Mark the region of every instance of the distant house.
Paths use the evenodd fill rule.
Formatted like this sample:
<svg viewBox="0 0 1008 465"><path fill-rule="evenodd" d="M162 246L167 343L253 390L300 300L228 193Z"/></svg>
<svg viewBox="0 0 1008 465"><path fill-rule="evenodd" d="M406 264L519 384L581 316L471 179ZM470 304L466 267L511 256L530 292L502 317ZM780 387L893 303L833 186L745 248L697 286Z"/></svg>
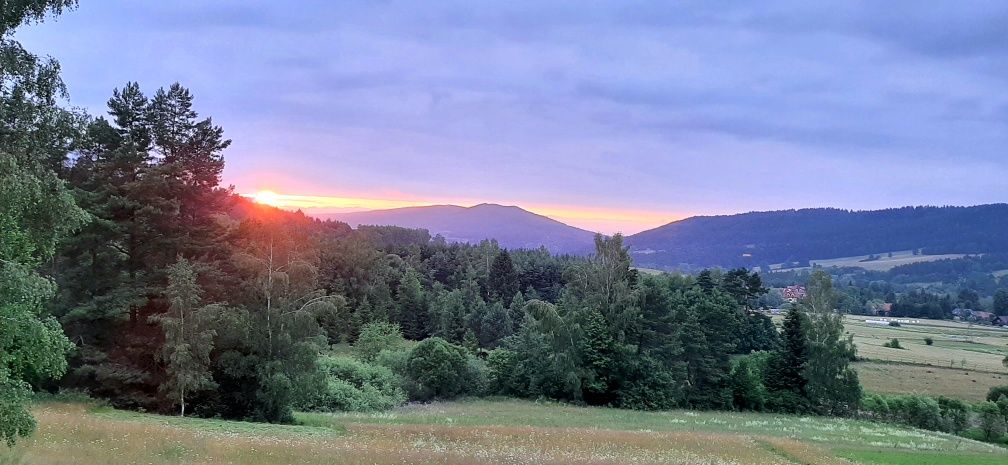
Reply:
<svg viewBox="0 0 1008 465"><path fill-rule="evenodd" d="M999 315L994 317L991 321L993 325L1000 326L1008 326L1008 315Z"/></svg>
<svg viewBox="0 0 1008 465"><path fill-rule="evenodd" d="M976 321L986 323L991 323L996 316L992 313L983 311L978 311L974 310L969 315L970 319Z"/></svg>
<svg viewBox="0 0 1008 465"><path fill-rule="evenodd" d="M806 287L799 285L795 285L791 286L788 286L780 290L781 295L785 300L789 302L794 303L806 297Z"/></svg>
<svg viewBox="0 0 1008 465"><path fill-rule="evenodd" d="M890 316L892 311L893 303L883 303L876 311L876 315L881 316Z"/></svg>

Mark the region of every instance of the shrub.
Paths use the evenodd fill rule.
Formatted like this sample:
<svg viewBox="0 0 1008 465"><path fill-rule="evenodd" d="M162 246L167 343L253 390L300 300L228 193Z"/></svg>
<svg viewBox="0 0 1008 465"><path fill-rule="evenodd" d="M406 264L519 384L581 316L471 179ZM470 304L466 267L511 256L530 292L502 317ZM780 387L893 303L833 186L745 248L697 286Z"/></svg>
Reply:
<svg viewBox="0 0 1008 465"><path fill-rule="evenodd" d="M880 420L887 420L891 419L890 407L886 398L878 395L870 394L863 397L861 408L862 415L868 418Z"/></svg>
<svg viewBox="0 0 1008 465"><path fill-rule="evenodd" d="M399 326L395 324L384 322L374 322L362 326L357 340L353 347L355 354L362 360L369 362L373 361L382 350L394 350L403 346L405 340Z"/></svg>
<svg viewBox="0 0 1008 465"><path fill-rule="evenodd" d="M940 407L936 400L922 396L906 396L899 405L900 409L899 413L905 423L912 426L924 429L935 430L941 430L943 423ZM889 407L892 408L891 402Z"/></svg>
<svg viewBox="0 0 1008 465"><path fill-rule="evenodd" d="M1002 395L1008 397L1008 384L1003 386L998 386L990 388L988 393L985 400L992 402L997 402Z"/></svg>
<svg viewBox="0 0 1008 465"><path fill-rule="evenodd" d="M733 404L737 410L747 410L760 411L765 408L766 400L766 389L763 384L762 379L761 359L756 357L740 357L735 363L730 375L730 379L733 395Z"/></svg>
<svg viewBox="0 0 1008 465"><path fill-rule="evenodd" d="M644 355L627 367L629 376L624 385L620 387L615 406L622 408L640 410L665 410L674 408L681 402L683 390L681 382L675 372L671 371L661 363L652 357ZM758 384L761 389L762 384Z"/></svg>
<svg viewBox="0 0 1008 465"><path fill-rule="evenodd" d="M891 327L899 327L902 325L897 321L891 321L887 324Z"/></svg>
<svg viewBox="0 0 1008 465"><path fill-rule="evenodd" d="M925 344L929 346L932 345L933 345L934 341L933 338L929 337L925 337L924 340Z"/></svg>
<svg viewBox="0 0 1008 465"><path fill-rule="evenodd" d="M471 361L465 349L434 336L421 342L410 352L407 367L408 375L419 385L418 396L422 399L438 398L449 399L464 393L478 392L479 386L473 384L481 381L473 377L485 376L485 368L481 370L478 363Z"/></svg>
<svg viewBox="0 0 1008 465"><path fill-rule="evenodd" d="M491 351L487 357L489 394L495 394L522 397L526 394L521 381L517 374L518 357L514 351L502 348L498 348Z"/></svg>
<svg viewBox="0 0 1008 465"><path fill-rule="evenodd" d="M970 418L970 406L961 400L947 398L942 396L937 399L940 408L943 421L943 430L952 433L959 434L968 426Z"/></svg>
<svg viewBox="0 0 1008 465"><path fill-rule="evenodd" d="M980 430L983 434L983 438L987 441L993 441L998 440L1005 434L1006 430L1005 418L997 404L993 402L987 401L977 405L976 409L978 416Z"/></svg>
<svg viewBox="0 0 1008 465"><path fill-rule="evenodd" d="M898 340L899 339L894 338L889 341L883 344L884 347L896 349L903 349L903 348Z"/></svg>
<svg viewBox="0 0 1008 465"><path fill-rule="evenodd" d="M402 380L387 367L365 363L346 356L335 356L320 358L321 369L326 375L325 388L301 407L310 410L333 411L371 411L388 409L405 403L406 395L402 387Z"/></svg>

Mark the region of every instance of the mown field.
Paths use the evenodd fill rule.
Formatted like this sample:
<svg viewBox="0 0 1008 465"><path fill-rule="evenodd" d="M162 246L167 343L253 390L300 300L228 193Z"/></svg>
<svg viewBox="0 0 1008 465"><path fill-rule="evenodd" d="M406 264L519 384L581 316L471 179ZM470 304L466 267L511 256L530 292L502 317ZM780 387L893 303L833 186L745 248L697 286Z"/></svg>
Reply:
<svg viewBox="0 0 1008 465"><path fill-rule="evenodd" d="M39 432L11 450L0 449L0 463L29 465L190 464L584 464L901 464L961 464L988 465L1008 463L1008 450L944 434L852 420L756 414L680 411L651 413L510 400L481 400L408 406L389 412L369 414L299 414L299 427L158 416L100 408L81 403L43 403L33 409L40 423Z"/></svg>
<svg viewBox="0 0 1008 465"><path fill-rule="evenodd" d="M914 263L963 258L967 254L914 255L912 249L903 251L893 251L891 257L886 253L877 253L878 259L869 260L870 255L866 255L809 260L810 267L787 268L790 270L807 270L814 266L821 266L826 268L835 267L859 267L871 271L887 271L897 266ZM781 269L782 264L775 264L770 266L771 271Z"/></svg>
<svg viewBox="0 0 1008 465"><path fill-rule="evenodd" d="M1008 369L1001 362L1008 353L1008 329L948 321L917 319L897 327L869 324L864 321L876 317L846 316L845 329L853 335L860 357L868 360L854 364L866 389L873 392L890 393L942 395L974 401L983 399L990 387L1008 384ZM896 349L882 346L893 338L898 339L903 349ZM932 344L928 345L924 338L931 338Z"/></svg>

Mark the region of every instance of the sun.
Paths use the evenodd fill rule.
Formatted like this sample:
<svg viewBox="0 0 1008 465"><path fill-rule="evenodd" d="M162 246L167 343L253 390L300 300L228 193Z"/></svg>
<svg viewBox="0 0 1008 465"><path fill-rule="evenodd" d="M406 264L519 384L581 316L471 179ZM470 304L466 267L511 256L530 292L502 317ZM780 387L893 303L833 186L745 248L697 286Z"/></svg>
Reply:
<svg viewBox="0 0 1008 465"><path fill-rule="evenodd" d="M280 195L272 191L266 190L261 190L253 195L253 200L257 203L263 204L275 207L280 207L282 202L280 196Z"/></svg>

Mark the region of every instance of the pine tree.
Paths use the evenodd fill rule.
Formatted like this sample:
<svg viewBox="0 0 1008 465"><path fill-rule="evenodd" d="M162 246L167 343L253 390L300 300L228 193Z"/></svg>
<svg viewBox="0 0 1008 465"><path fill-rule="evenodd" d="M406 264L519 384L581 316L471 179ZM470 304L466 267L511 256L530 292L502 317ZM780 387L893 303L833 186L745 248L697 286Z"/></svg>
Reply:
<svg viewBox="0 0 1008 465"><path fill-rule="evenodd" d="M443 291L436 297L433 308L433 313L437 318L437 325L434 335L453 343L461 343L468 329L466 323L467 314L463 291L459 290Z"/></svg>
<svg viewBox="0 0 1008 465"><path fill-rule="evenodd" d="M583 397L585 401L591 405L610 405L615 401L620 381L620 375L619 371L621 354L619 346L612 337L601 313L596 311L589 314L584 329L584 333L581 343L581 356L584 362L585 378L582 382Z"/></svg>
<svg viewBox="0 0 1008 465"><path fill-rule="evenodd" d="M423 290L418 279L416 272L410 269L403 277L397 290L397 321L400 326L405 337L412 340L421 340L430 336L430 322L429 312Z"/></svg>
<svg viewBox="0 0 1008 465"><path fill-rule="evenodd" d="M489 295L491 300L501 300L505 306L510 305L510 301L515 294L520 290L520 278L511 258L507 250L501 250L494 259L490 267L488 279Z"/></svg>
<svg viewBox="0 0 1008 465"><path fill-rule="evenodd" d="M509 321L510 319L512 325L511 332L512 334L516 334L520 329L525 320L525 310L526 300L523 294L519 290L514 296L508 309Z"/></svg>
<svg viewBox="0 0 1008 465"><path fill-rule="evenodd" d="M783 323L783 343L779 350L773 353L768 362L764 383L768 391L768 406L773 410L797 413L808 411L805 370L808 365L809 355L807 333L807 318L797 307L793 307L788 310Z"/></svg>
<svg viewBox="0 0 1008 465"><path fill-rule="evenodd" d="M481 323L480 338L480 343L482 347L487 347L492 348L497 346L501 340L512 334L512 329L513 325L508 312L500 301L496 301L489 305Z"/></svg>

